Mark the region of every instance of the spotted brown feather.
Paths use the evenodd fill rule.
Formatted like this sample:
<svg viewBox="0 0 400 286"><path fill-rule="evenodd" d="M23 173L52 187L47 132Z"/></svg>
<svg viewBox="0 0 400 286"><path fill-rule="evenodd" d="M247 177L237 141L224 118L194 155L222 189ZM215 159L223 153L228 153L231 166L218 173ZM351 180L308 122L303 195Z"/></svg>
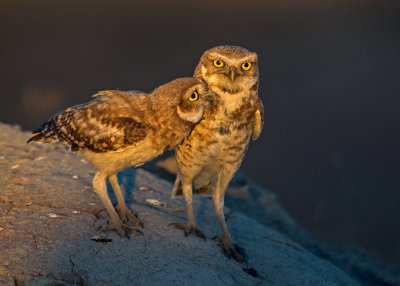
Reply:
<svg viewBox="0 0 400 286"><path fill-rule="evenodd" d="M107 101L100 97L86 104L74 106L56 115L37 129L48 138L58 140L71 146L71 150L76 151L87 149L94 152L100 152L117 151L137 144L141 142L146 138L147 134L146 126L137 119L130 117L123 116L124 112L120 111L121 116L112 112L116 109L115 104L121 109L121 99L128 95L121 92L106 91L108 92L102 96L107 96Z"/></svg>

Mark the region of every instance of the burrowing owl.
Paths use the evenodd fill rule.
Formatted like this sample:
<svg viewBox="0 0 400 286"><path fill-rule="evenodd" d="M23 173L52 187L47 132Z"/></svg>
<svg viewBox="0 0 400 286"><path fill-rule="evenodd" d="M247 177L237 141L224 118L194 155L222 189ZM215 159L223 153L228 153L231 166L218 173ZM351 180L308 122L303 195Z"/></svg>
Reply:
<svg viewBox="0 0 400 286"><path fill-rule="evenodd" d="M243 159L250 140L258 139L263 126L263 106L258 97L258 68L257 55L243 48L230 46L219 46L206 51L202 56L195 70L195 77L204 82L217 96L213 106L204 113L203 120L196 126L192 132L177 149L176 156L179 168L179 172L172 192L172 196L180 195L183 191L187 205L188 221L186 225L173 224L178 228L183 229L187 235L194 231L199 237L205 237L197 227L192 207L192 192L204 195L211 195L216 213L223 231L223 236L218 237L224 252L228 257L232 256L240 262L244 259L238 252L237 246L233 244L224 219L223 209L224 203L224 194L231 179L239 167Z"/></svg>
<svg viewBox="0 0 400 286"><path fill-rule="evenodd" d="M100 92L94 95L95 99L87 103L71 107L57 114L34 131L34 135L28 142L45 142L60 141L70 146L72 151L79 151L98 171L93 180L93 189L100 197L111 218L109 225L103 226L103 230L115 230L122 236L128 233L134 234L141 232L130 228L120 220L107 194L106 179L108 178L117 197L119 215L123 221L130 220L137 226L141 225L138 219L128 210L118 183L116 174L128 167L137 167L161 154L164 150L173 149L187 137L196 124L200 121L213 96L199 80L192 78L184 78L175 80L156 89L151 94L133 93L112 90Z"/></svg>

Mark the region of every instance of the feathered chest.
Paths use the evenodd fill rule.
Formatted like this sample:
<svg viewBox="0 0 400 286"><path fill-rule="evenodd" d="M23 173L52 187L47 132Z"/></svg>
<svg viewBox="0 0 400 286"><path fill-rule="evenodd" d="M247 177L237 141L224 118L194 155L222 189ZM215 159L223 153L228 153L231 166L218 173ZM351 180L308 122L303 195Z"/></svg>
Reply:
<svg viewBox="0 0 400 286"><path fill-rule="evenodd" d="M248 97L244 99L246 100L240 99L233 102L219 101L209 112L205 113L203 119L193 130L190 136L185 140L183 145L187 148L192 149L193 152L199 151L209 153L209 155L216 154L224 154L222 151L228 148L235 148L237 151L246 149L251 137L254 124L255 113L257 109L252 99Z"/></svg>
<svg viewBox="0 0 400 286"><path fill-rule="evenodd" d="M219 105L209 114L205 114L204 119L202 123L208 128L213 130L216 133L222 136L237 135L251 132L254 122L255 113L257 109L252 98L248 96L237 97L233 96L232 97L222 96Z"/></svg>

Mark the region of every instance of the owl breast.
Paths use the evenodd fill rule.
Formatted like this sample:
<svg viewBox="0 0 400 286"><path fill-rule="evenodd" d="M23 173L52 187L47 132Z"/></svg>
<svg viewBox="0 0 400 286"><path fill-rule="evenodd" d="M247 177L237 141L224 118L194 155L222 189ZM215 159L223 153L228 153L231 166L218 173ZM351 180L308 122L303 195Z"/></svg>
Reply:
<svg viewBox="0 0 400 286"><path fill-rule="evenodd" d="M191 134L178 148L176 157L182 173L190 173L197 168L201 168L203 173L205 172L214 175L225 165L230 165L234 168L238 167L243 159L246 150L250 140L254 123L253 119L255 110L251 105L243 104L232 112L227 112L221 104L216 113L206 116L193 130Z"/></svg>

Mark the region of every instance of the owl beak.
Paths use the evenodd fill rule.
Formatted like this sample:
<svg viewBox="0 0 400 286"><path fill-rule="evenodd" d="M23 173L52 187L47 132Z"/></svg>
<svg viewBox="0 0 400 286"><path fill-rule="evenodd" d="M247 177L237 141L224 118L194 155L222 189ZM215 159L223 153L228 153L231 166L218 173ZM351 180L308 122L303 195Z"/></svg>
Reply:
<svg viewBox="0 0 400 286"><path fill-rule="evenodd" d="M233 69L231 69L230 76L231 81L233 82L235 78L235 70Z"/></svg>

